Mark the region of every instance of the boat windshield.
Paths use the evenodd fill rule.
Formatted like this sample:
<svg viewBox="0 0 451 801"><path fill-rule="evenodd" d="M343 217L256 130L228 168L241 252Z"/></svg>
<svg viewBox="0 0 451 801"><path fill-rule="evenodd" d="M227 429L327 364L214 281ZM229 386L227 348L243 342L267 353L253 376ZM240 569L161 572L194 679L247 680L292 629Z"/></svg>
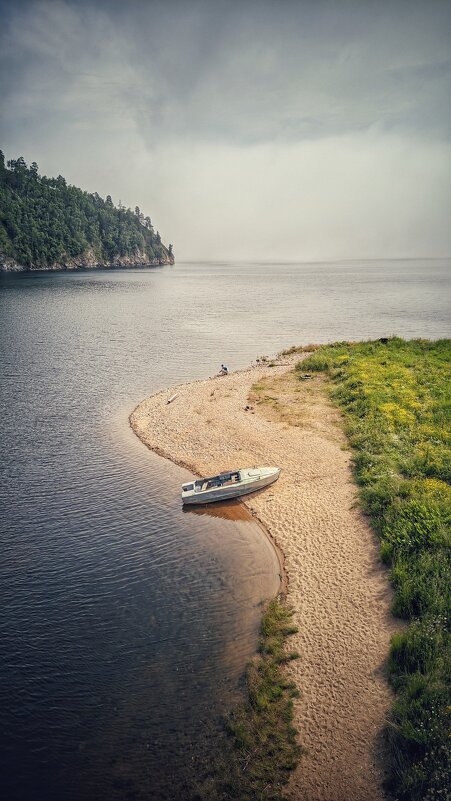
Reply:
<svg viewBox="0 0 451 801"><path fill-rule="evenodd" d="M220 478L222 479L223 483L227 483L231 482L234 483L240 480L240 474L238 471L234 471L236 472L233 472L221 474Z"/></svg>
<svg viewBox="0 0 451 801"><path fill-rule="evenodd" d="M239 482L242 479L238 470L233 472L224 473L211 477L197 480L194 485L194 490L198 492L221 487Z"/></svg>

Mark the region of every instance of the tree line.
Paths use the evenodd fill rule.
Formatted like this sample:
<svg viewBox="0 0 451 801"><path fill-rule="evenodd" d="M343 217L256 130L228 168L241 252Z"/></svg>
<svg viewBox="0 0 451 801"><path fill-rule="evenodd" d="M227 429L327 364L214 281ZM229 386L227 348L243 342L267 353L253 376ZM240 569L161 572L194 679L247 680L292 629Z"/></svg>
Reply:
<svg viewBox="0 0 451 801"><path fill-rule="evenodd" d="M163 245L159 232L155 232L150 217L144 216L137 205L133 211L119 203L116 207L109 194L104 201L96 192L91 194L67 183L64 177L50 178L40 175L38 165L34 162L28 167L23 157L8 161L6 165L4 155L0 150L0 255L10 258L19 265L28 269L43 269L53 266L72 264L87 254L98 264L120 264L128 259L137 263L167 263L173 261L172 244L167 248Z"/></svg>

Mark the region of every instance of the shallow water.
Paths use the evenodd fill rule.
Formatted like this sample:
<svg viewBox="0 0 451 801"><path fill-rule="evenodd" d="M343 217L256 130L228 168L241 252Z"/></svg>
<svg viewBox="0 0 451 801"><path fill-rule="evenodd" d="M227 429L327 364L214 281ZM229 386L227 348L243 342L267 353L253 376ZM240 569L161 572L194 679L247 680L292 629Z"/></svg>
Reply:
<svg viewBox="0 0 451 801"><path fill-rule="evenodd" d="M193 771L201 774L204 757L220 739L220 716L238 696L244 664L255 648L261 602L277 591L279 567L275 553L257 525L239 515L183 513L179 499L180 485L190 474L150 453L129 430L128 414L141 399L163 387L214 374L223 360L233 370L293 344L394 335L434 337L450 336L448 317L450 262L441 260L291 265L180 264L160 269L0 276L2 443L0 494L2 517L0 577L0 700L2 712L2 789L9 800L185 799Z"/></svg>

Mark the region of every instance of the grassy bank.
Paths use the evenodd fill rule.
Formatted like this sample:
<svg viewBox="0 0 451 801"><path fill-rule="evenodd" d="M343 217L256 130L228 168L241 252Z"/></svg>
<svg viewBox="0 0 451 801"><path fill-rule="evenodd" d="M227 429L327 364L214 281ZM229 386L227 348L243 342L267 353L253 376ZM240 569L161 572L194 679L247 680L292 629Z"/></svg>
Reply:
<svg viewBox="0 0 451 801"><path fill-rule="evenodd" d="M283 801L283 789L298 760L300 751L293 726L293 708L292 699L297 693L294 685L287 679L285 667L290 660L297 658L297 653L288 651L287 638L297 630L292 626L292 611L276 599L270 603L262 619L258 653L247 668L247 682L248 698L230 714L226 722L228 737L225 751L219 761L213 765L212 776L198 792L195 798L204 801Z"/></svg>
<svg viewBox="0 0 451 801"><path fill-rule="evenodd" d="M390 678L397 695L388 726L388 734L393 758L391 787L399 801L429 801L447 798L449 759L449 722L446 718L450 705L449 685L450 657L449 618L451 575L450 563L451 469L450 429L450 379L451 341L408 341L393 339L362 343L341 343L320 347L298 366L299 373L324 372L332 381L332 397L345 414L347 433L354 452L355 473L363 506L380 538L382 559L390 566L395 592L393 613L411 624L393 639L389 660Z"/></svg>

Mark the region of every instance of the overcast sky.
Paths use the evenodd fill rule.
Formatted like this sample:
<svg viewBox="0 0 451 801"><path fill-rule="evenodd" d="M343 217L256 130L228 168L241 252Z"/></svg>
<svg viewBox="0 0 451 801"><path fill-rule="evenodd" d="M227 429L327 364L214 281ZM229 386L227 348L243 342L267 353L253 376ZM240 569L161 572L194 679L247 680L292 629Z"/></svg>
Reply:
<svg viewBox="0 0 451 801"><path fill-rule="evenodd" d="M23 155L27 162L36 161L44 175L64 175L70 183L133 207L138 204L181 260L199 259L312 260L354 258L445 256L451 254L451 3L432 0L339 2L216 0L97 2L0 0L0 74L2 105L0 144L8 159Z"/></svg>

